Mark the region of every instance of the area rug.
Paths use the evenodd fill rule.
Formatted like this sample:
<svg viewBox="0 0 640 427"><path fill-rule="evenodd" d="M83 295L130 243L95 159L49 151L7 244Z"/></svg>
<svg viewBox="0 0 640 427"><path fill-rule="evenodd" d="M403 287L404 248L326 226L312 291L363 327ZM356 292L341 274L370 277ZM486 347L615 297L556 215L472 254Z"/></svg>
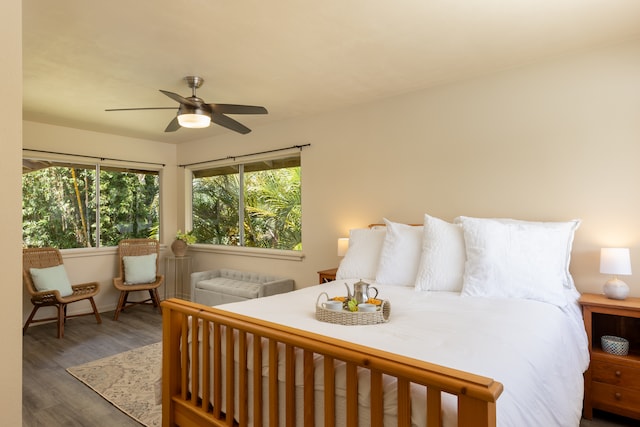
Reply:
<svg viewBox="0 0 640 427"><path fill-rule="evenodd" d="M68 372L96 392L113 405L132 418L145 426L152 427L161 426L161 369L162 343L160 342L66 369Z"/></svg>

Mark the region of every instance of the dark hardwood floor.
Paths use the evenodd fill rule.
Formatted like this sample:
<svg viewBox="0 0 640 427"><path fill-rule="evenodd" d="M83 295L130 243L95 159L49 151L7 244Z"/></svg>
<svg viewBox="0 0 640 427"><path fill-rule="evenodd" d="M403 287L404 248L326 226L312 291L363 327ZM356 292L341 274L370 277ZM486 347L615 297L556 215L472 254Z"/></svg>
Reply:
<svg viewBox="0 0 640 427"><path fill-rule="evenodd" d="M31 326L23 338L23 427L69 427L73 426L86 427L141 426L65 371L67 368L160 341L162 320L159 310L148 306L139 306L122 313L118 322L112 320L113 312L101 313L103 324L97 325L93 316L69 319L65 327L65 338L56 339L56 327L54 323ZM622 427L639 426L640 422L597 412L594 420L583 420L580 427Z"/></svg>
<svg viewBox="0 0 640 427"><path fill-rule="evenodd" d="M66 372L67 368L139 347L161 341L162 333L162 319L159 309L154 309L150 306L138 306L121 313L118 321L113 321L113 312L101 313L103 323L98 325L93 316L88 316L69 319L65 326L65 336L61 339L56 339L56 324L52 323L30 326L23 340L23 427L45 427L136 426L141 425L124 414L82 383Z"/></svg>

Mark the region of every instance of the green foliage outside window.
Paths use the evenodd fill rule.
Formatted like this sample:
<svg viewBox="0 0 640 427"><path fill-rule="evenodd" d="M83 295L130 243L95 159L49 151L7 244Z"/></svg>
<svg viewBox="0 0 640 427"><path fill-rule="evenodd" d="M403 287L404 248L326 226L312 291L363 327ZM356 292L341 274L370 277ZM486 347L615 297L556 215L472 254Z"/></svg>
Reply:
<svg viewBox="0 0 640 427"><path fill-rule="evenodd" d="M290 159L285 159L280 162L259 163L249 164L228 173L230 168L213 169L195 174L193 181L193 232L199 243L291 250L302 250L301 221L301 187L299 158L294 158L293 167L279 167L293 163ZM244 206L240 209L240 177L243 173L244 189L243 187ZM243 218L241 236L239 211Z"/></svg>
<svg viewBox="0 0 640 427"><path fill-rule="evenodd" d="M100 188L98 193L96 186L96 167L73 165L59 165L55 163L35 170L26 170L22 177L23 242L25 246L37 247L52 246L60 249L103 246L116 246L122 238L157 237L159 221L159 181L157 172L131 171L124 169L104 168L100 170ZM98 220L96 216L98 196L100 201ZM100 225L100 236L97 235L97 220Z"/></svg>

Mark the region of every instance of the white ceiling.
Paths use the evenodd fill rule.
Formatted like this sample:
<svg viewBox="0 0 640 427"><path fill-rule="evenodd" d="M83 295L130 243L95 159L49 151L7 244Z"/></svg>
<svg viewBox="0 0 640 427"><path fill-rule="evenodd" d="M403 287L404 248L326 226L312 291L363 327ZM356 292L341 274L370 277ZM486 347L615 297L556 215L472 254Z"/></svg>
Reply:
<svg viewBox="0 0 640 427"><path fill-rule="evenodd" d="M24 119L160 141L176 143L232 132L215 124L206 129L181 129L171 134L163 131L175 114L173 110L105 112L105 108L178 106L157 89L163 89L187 96L191 94L182 77L196 74L206 80L197 95L208 102L264 105L270 112L265 116L231 116L258 132L260 126L287 118L323 112L372 101L578 51L640 37L640 1L636 0L265 0L120 0L98 1L76 0L23 0L23 31Z"/></svg>

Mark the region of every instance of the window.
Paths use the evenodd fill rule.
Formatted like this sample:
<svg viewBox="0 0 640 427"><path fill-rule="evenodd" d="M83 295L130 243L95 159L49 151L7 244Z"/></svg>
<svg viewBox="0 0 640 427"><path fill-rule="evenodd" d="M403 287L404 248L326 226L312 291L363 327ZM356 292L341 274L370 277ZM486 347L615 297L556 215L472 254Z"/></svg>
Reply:
<svg viewBox="0 0 640 427"><path fill-rule="evenodd" d="M302 251L301 222L301 206L300 155L296 155L283 158L211 168L194 171L192 183L192 217L193 231L199 243Z"/></svg>
<svg viewBox="0 0 640 427"><path fill-rule="evenodd" d="M116 246L121 238L158 237L159 221L159 173L155 171L82 164L23 159L22 191L23 243L27 246L52 246L60 249L105 246Z"/></svg>

